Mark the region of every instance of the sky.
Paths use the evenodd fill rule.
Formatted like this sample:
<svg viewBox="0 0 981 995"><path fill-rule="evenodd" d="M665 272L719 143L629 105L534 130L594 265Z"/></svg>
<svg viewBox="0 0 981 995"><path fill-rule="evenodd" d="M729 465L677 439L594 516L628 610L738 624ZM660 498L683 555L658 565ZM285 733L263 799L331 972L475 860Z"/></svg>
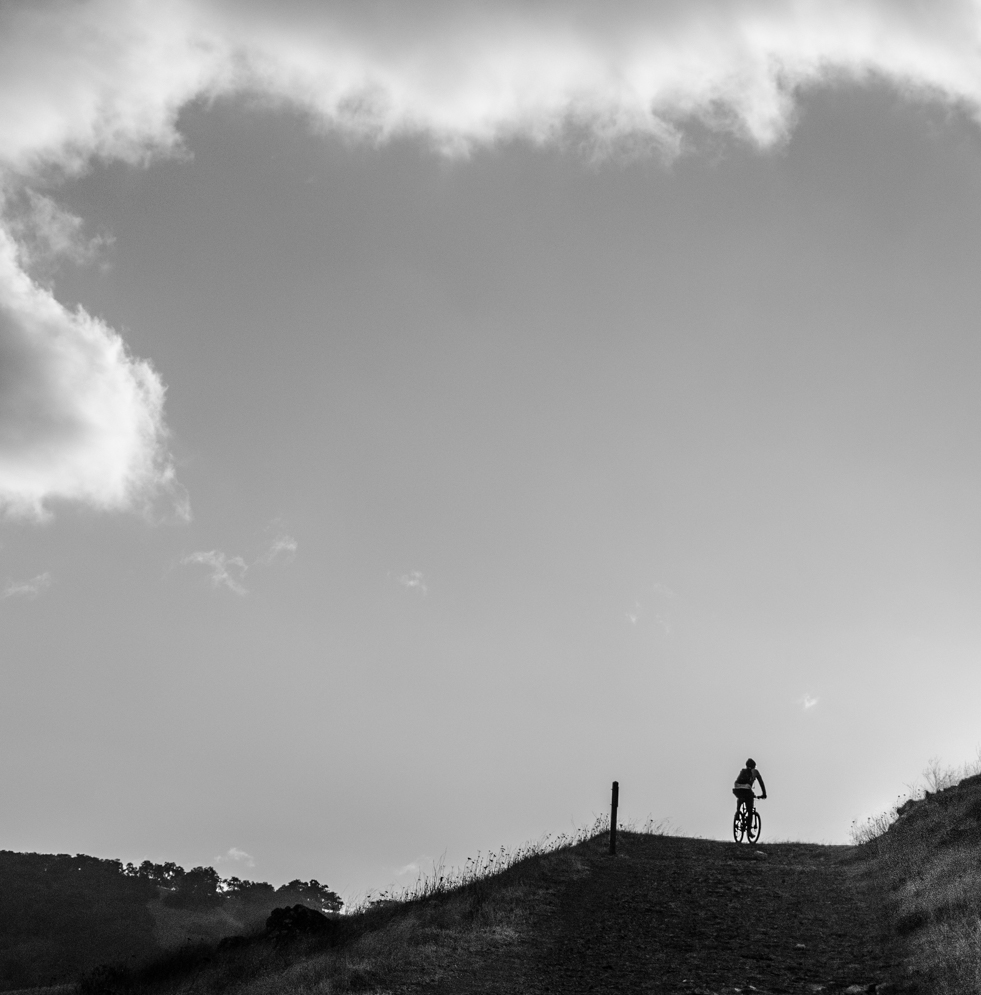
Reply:
<svg viewBox="0 0 981 995"><path fill-rule="evenodd" d="M981 676L981 362L976 293L981 245L981 3L962 1L529 3L14 0L0 9L0 848L194 864L273 883L315 877L350 899L481 852L573 830L603 814L618 779L621 817L715 839L729 835L734 774L754 756L770 793L761 808L766 838L847 843L851 822L888 807L936 756L953 765L976 757Z"/></svg>

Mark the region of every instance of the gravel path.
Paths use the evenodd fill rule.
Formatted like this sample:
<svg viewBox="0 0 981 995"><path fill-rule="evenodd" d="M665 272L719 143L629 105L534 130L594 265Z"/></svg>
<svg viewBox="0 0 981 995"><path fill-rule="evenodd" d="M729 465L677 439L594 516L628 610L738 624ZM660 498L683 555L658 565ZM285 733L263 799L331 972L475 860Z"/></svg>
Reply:
<svg viewBox="0 0 981 995"><path fill-rule="evenodd" d="M519 939L455 969L425 990L442 995L497 993L512 995L568 995L591 992L690 995L732 995L736 992L874 995L905 991L900 973L901 951L888 933L863 866L852 848L789 843L754 846L684 838L625 834L613 859L599 840L577 849L582 871L557 884L525 924Z"/></svg>

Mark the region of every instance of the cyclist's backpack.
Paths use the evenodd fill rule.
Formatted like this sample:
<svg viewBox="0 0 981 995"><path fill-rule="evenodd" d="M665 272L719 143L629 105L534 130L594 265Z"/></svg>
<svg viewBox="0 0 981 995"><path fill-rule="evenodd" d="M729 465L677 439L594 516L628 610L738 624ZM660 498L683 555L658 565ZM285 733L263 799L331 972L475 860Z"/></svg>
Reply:
<svg viewBox="0 0 981 995"><path fill-rule="evenodd" d="M744 767L740 772L736 779L736 784L744 785L747 787L751 787L753 783L753 773L752 768Z"/></svg>

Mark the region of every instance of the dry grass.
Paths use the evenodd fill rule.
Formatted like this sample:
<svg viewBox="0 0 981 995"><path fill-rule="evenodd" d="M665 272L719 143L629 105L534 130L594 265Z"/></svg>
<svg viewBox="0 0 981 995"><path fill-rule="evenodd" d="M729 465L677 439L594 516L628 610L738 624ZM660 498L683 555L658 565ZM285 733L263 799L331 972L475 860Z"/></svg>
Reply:
<svg viewBox="0 0 981 995"><path fill-rule="evenodd" d="M981 989L981 761L958 768L945 768L933 759L924 773L925 787L911 789L908 797L887 812L852 828L853 841L862 846L870 860L869 866L885 889L889 910L899 933L906 937L908 945L907 969L938 995L976 995Z"/></svg>
<svg viewBox="0 0 981 995"><path fill-rule="evenodd" d="M222 949L203 944L177 950L139 971L107 971L83 984L83 993L141 992L244 995L324 995L360 991L382 992L410 981L422 985L439 980L452 965L475 960L494 949L517 942L531 915L549 901L555 883L585 874L584 864L573 847L608 833L608 819L601 819L573 833L546 837L512 850L503 849L467 860L463 867L446 869L439 863L409 887L368 897L354 910L340 918L341 939L332 945L317 937L300 938L281 947L258 935L242 946ZM650 819L635 831L660 832L664 827Z"/></svg>

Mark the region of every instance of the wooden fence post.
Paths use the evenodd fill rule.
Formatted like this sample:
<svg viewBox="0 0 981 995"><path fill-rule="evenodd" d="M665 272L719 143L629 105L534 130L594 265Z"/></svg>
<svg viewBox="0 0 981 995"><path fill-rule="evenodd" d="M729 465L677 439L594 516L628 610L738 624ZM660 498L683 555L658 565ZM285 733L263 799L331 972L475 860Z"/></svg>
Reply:
<svg viewBox="0 0 981 995"><path fill-rule="evenodd" d="M611 817L610 824L610 838L609 851L610 855L616 855L617 814L619 786L618 781L614 781L612 785Z"/></svg>

